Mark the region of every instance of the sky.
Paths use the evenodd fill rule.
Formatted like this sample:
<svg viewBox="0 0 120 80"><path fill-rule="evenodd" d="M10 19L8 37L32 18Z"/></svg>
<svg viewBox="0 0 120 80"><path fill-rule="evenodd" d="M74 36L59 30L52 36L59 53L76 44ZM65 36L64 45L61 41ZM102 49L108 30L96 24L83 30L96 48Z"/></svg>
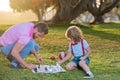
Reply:
<svg viewBox="0 0 120 80"><path fill-rule="evenodd" d="M19 13L20 12L14 12L10 6L9 5L9 0L0 0L0 25L3 24L14 24L22 22L31 21L36 21L37 20L37 16L31 11L27 11ZM50 14L46 16L49 20L50 16L52 16L52 14Z"/></svg>
<svg viewBox="0 0 120 80"><path fill-rule="evenodd" d="M9 0L0 0L0 5L3 5L1 6L0 7L0 11L6 11L7 12L12 11L12 10L9 5Z"/></svg>
<svg viewBox="0 0 120 80"><path fill-rule="evenodd" d="M21 13L17 12L13 12L12 8L9 6L9 0L0 0L0 25L4 24L14 24L22 22L31 21L36 21L37 19L36 15L32 12L30 11L25 12ZM0 26L0 27L1 27L2 26Z"/></svg>

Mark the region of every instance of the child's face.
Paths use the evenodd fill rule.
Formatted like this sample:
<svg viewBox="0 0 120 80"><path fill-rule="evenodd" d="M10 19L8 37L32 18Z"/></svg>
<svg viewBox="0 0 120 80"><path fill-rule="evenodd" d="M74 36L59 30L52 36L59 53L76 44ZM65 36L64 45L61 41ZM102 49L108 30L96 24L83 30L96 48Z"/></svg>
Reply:
<svg viewBox="0 0 120 80"><path fill-rule="evenodd" d="M71 42L75 42L74 41L73 37L70 38Z"/></svg>

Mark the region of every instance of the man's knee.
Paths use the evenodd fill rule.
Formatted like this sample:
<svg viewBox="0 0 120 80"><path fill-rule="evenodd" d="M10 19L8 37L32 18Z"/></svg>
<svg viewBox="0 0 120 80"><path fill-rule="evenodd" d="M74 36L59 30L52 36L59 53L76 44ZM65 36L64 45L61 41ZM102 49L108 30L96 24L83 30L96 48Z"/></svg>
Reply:
<svg viewBox="0 0 120 80"><path fill-rule="evenodd" d="M35 43L33 39L31 39L27 45L24 47L27 47L27 49L32 49L33 48L37 51L40 49L39 45Z"/></svg>
<svg viewBox="0 0 120 80"><path fill-rule="evenodd" d="M35 43L34 45L34 49L38 52L38 51L40 48L40 46L39 45Z"/></svg>
<svg viewBox="0 0 120 80"><path fill-rule="evenodd" d="M22 51L27 51L25 50L29 51L27 50L31 51L32 48L34 48L34 40L31 39L25 46Z"/></svg>

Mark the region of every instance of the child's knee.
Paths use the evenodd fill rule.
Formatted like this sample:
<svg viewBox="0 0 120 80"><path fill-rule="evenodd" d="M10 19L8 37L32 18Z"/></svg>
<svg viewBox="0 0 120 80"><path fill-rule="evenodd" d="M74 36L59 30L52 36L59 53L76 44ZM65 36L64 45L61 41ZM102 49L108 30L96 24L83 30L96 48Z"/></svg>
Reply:
<svg viewBox="0 0 120 80"><path fill-rule="evenodd" d="M74 66L66 65L66 69L69 70L74 70Z"/></svg>
<svg viewBox="0 0 120 80"><path fill-rule="evenodd" d="M83 60L81 61L79 61L79 65L84 65L85 63L85 61Z"/></svg>
<svg viewBox="0 0 120 80"><path fill-rule="evenodd" d="M84 61L84 60L80 61L79 60L79 65L86 65L84 64L88 65L89 63L89 61L87 60Z"/></svg>
<svg viewBox="0 0 120 80"><path fill-rule="evenodd" d="M66 66L67 71L68 70L71 70L71 67L70 66Z"/></svg>

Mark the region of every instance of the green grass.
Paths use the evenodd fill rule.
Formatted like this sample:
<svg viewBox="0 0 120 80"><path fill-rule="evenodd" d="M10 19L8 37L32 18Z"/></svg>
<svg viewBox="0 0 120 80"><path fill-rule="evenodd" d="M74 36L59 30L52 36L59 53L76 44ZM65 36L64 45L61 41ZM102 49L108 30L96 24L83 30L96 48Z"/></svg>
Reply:
<svg viewBox="0 0 120 80"><path fill-rule="evenodd" d="M79 26L82 30L84 34L84 37L88 42L92 50L92 54L90 55L91 61L90 65L89 66L92 72L94 73L95 77L95 78L89 80L119 80L120 78L120 56L120 23L111 23L109 24L91 25L86 26L88 27ZM20 70L11 69L8 67L10 63L8 61L0 52L0 80L85 80L81 77L83 77L85 73L82 71L78 70L72 71L68 71L64 73L48 74L41 73L35 74L34 74L30 71L28 69ZM36 40L40 45L41 49L39 52L39 55L44 58L47 58L51 56L51 55L55 55L56 59L57 57L59 52L63 51L67 52L69 42L70 41L65 38L64 34L68 26L69 25L52 25L49 30L49 34L47 35L43 38ZM36 60L32 55L24 60L31 63L37 64ZM10 26L0 26L0 36L6 29ZM47 60L45 60L44 59L43 64L55 64L55 61ZM64 68L67 61L66 63L62 65ZM56 60L57 62L57 59Z"/></svg>

